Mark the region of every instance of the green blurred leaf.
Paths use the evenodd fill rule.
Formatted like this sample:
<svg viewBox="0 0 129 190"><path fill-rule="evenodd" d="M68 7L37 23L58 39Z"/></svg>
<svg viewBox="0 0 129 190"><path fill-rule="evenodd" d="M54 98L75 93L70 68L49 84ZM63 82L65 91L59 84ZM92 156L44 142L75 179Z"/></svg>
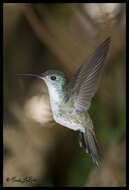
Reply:
<svg viewBox="0 0 129 190"><path fill-rule="evenodd" d="M92 102L92 104L90 108L89 112L94 119L93 123L95 122L97 126L103 126L106 122L106 124L109 123L109 119L108 114L104 108L101 102L96 98L94 98Z"/></svg>
<svg viewBox="0 0 129 190"><path fill-rule="evenodd" d="M126 112L125 107L124 107L121 112L119 116L119 118L117 127L112 128L108 128L106 127L102 128L99 132L99 136L100 135L103 142L108 143L112 143L112 142L116 143L121 140L121 139L125 133L125 130L126 126L125 128L126 116Z"/></svg>
<svg viewBox="0 0 129 190"><path fill-rule="evenodd" d="M69 172L68 179L68 184L66 185L71 186L84 186L86 183L88 179L88 177L91 171L94 167L96 165L94 165L90 155L88 154L83 150L81 151L80 151L77 157L73 163L72 164L71 168Z"/></svg>

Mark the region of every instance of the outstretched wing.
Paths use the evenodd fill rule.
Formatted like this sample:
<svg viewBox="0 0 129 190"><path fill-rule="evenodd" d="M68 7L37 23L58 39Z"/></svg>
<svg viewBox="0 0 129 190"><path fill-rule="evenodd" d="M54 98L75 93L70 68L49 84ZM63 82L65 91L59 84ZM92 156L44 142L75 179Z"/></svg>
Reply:
<svg viewBox="0 0 129 190"><path fill-rule="evenodd" d="M87 60L79 69L75 75L72 79L67 85L68 90L70 88L72 91L71 97L74 104L77 109L82 110L88 110L90 106L92 97L94 96L97 90L100 78L103 68L105 59L108 52L110 42L110 38L107 38L101 45L97 47L95 51L89 56Z"/></svg>

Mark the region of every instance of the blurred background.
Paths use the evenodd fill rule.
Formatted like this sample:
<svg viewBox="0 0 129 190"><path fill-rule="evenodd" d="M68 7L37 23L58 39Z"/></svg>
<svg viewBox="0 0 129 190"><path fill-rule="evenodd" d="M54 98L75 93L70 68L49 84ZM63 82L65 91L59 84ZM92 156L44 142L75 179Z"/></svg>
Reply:
<svg viewBox="0 0 129 190"><path fill-rule="evenodd" d="M50 3L34 4L6 3L3 8L4 16L4 99L4 126L3 130L4 142L4 157L3 180L4 186L8 186L12 187L17 186L87 186L101 187L104 186L126 186L126 142L126 131L125 127L126 117L125 99L126 75L125 61L126 53L126 4L122 3ZM55 123L51 113L47 88L41 79L33 78L17 77L15 73L41 73L49 69L55 69L63 71L69 81L79 67L102 41L111 35L111 42L109 52L105 62L105 67L100 86L93 100L89 111L92 118L97 138L102 149L103 155L102 167L96 168L89 154L85 153L85 150L79 147L78 133ZM30 176L34 181L29 182L17 182L16 180L25 178Z"/></svg>

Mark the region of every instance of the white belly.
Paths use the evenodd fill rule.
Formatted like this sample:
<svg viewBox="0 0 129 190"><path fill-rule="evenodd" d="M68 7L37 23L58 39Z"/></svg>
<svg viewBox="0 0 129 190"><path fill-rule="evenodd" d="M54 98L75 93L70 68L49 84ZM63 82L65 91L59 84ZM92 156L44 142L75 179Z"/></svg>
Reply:
<svg viewBox="0 0 129 190"><path fill-rule="evenodd" d="M81 124L77 124L75 123L71 120L66 120L66 119L62 117L58 117L54 116L54 120L58 123L64 126L65 127L69 128L75 131L79 130L83 131L84 128L83 128Z"/></svg>
<svg viewBox="0 0 129 190"><path fill-rule="evenodd" d="M82 127L81 122L79 123L80 122L76 123L72 118L73 114L72 113L68 113L67 118L64 118L60 112L58 104L51 104L52 111L53 113L53 117L55 121L61 125L63 125L63 126L71 129L75 131L79 130L83 131L86 130Z"/></svg>
<svg viewBox="0 0 129 190"><path fill-rule="evenodd" d="M53 102L53 99L51 97L53 96L50 96L50 103L53 115L54 120L61 125L63 125L63 126L71 129L77 131L77 130L81 130L83 133L85 129L84 130L84 126L83 128L80 121L80 123L75 122L73 118L73 120L71 119L73 115L74 113L72 113L69 114L68 112L67 115L69 117L65 118L63 117L60 111L59 97L57 95L56 100L55 98ZM69 115L71 114L73 114L71 115Z"/></svg>

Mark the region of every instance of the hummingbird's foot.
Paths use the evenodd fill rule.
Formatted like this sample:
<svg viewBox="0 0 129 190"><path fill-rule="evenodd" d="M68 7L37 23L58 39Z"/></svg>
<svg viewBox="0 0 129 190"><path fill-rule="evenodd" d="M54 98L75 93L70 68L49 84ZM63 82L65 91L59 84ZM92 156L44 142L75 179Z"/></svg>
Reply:
<svg viewBox="0 0 129 190"><path fill-rule="evenodd" d="M83 137L81 132L79 132L79 144L82 149L83 146Z"/></svg>
<svg viewBox="0 0 129 190"><path fill-rule="evenodd" d="M79 140L79 144L82 149L82 144L81 140Z"/></svg>

